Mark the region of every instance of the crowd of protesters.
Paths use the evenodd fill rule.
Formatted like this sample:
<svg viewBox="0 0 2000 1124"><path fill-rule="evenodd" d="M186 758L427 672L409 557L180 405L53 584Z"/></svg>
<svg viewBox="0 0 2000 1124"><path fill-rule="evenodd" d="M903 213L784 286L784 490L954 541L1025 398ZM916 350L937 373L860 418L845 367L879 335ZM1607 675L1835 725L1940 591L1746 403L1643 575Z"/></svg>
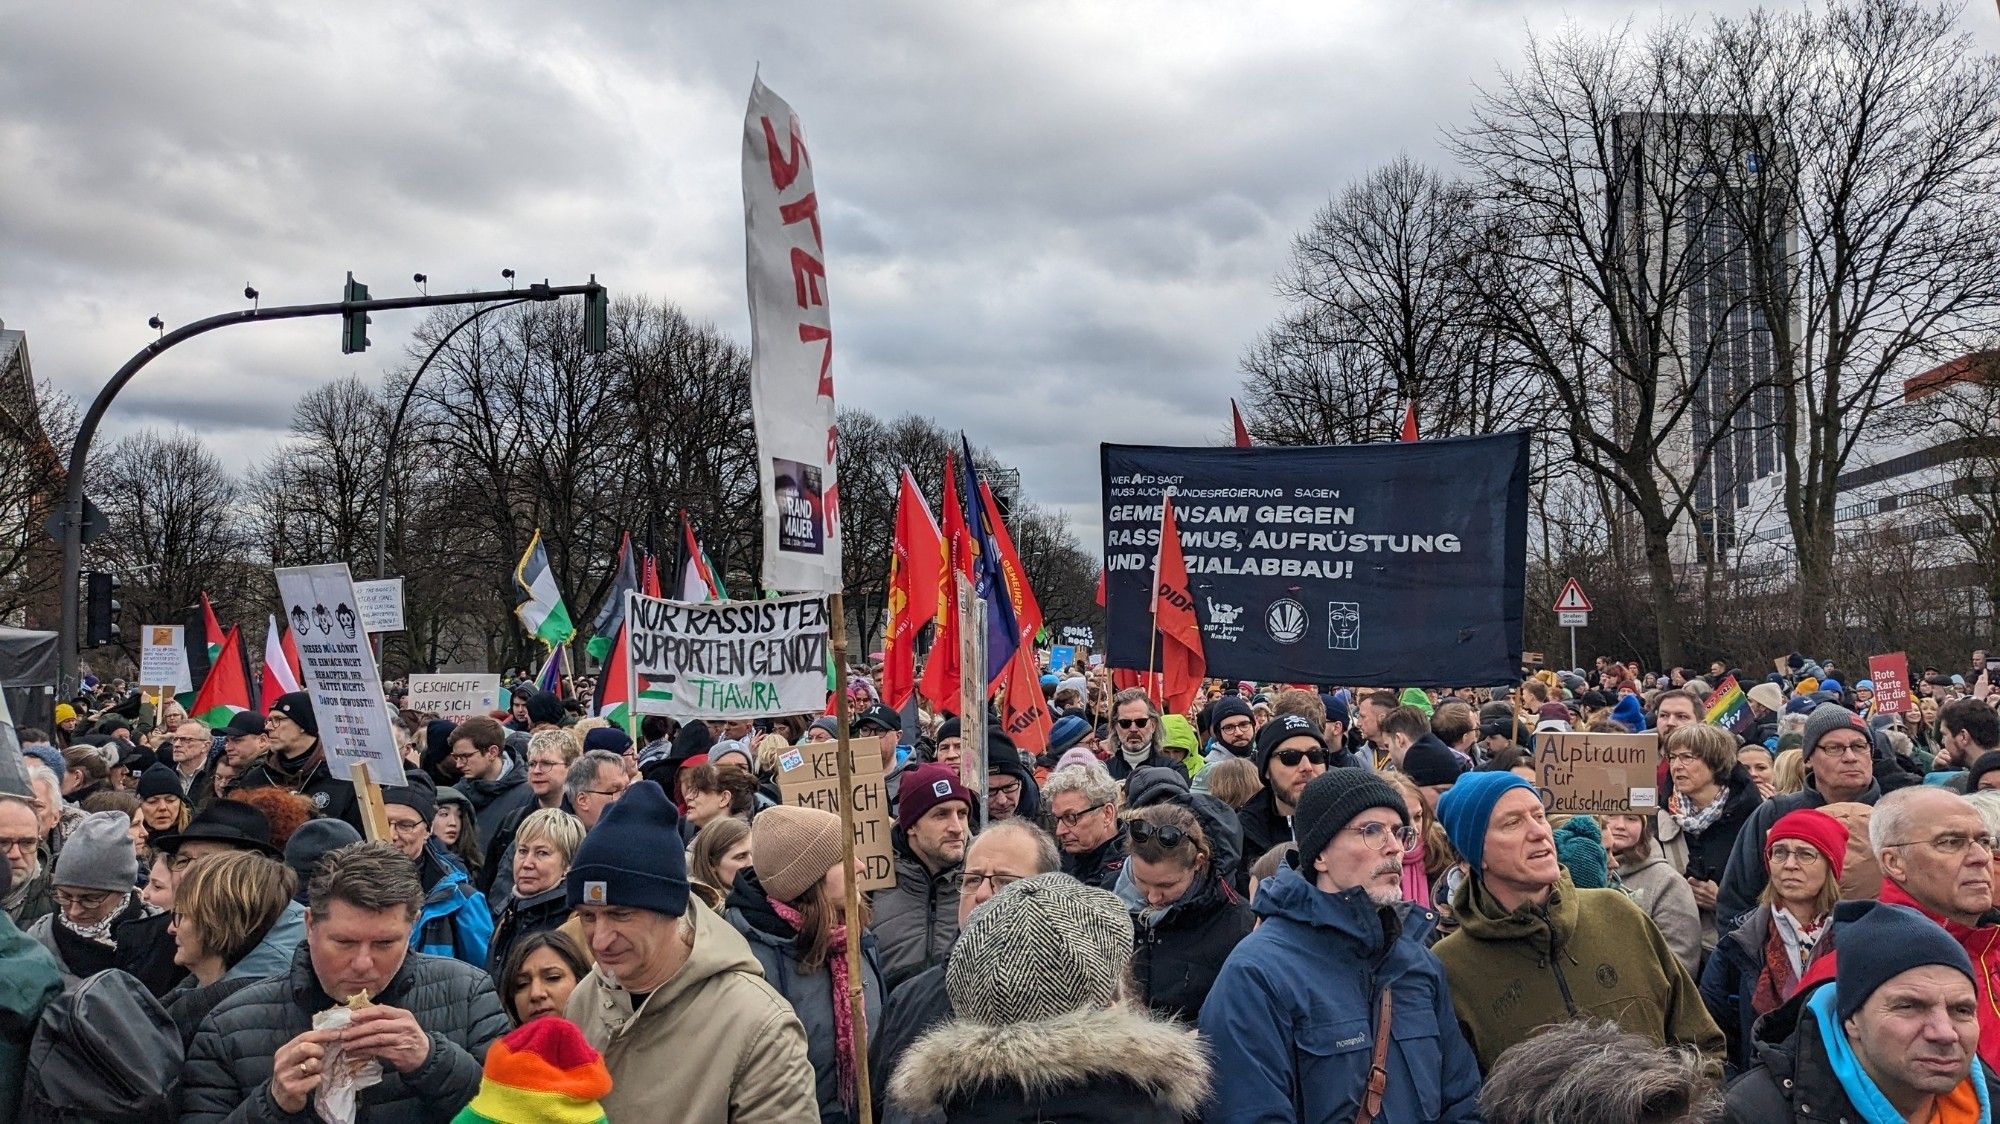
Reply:
<svg viewBox="0 0 2000 1124"><path fill-rule="evenodd" d="M119 1112L190 1121L396 1120L854 1121L883 1120L1418 1121L1991 1120L2000 1050L2000 890L1992 875L2000 790L2000 723L1979 652L1969 673L1925 669L1906 712L1887 713L1868 682L1797 653L1758 676L1723 666L1652 673L1614 660L1479 689L1327 689L1214 682L1180 715L1100 669L1055 669L1042 680L1053 718L1047 746L1026 750L988 721L985 776L968 775L964 718L886 708L865 671L845 684L855 736L879 739L896 879L850 908L839 816L781 802L777 779L793 746L836 737L833 718L640 724L636 739L557 694L514 680L506 710L455 722L394 707L406 775L382 791L387 836L368 842L355 789L329 770L310 698L292 693L213 729L112 682L57 707L55 730L21 730L25 783L0 806L0 1119L90 1119ZM1660 806L1604 816L1550 816L1533 757L1538 740L1573 730L1658 734ZM1730 675L1748 691L1730 726L1709 722L1708 696Z"/></svg>

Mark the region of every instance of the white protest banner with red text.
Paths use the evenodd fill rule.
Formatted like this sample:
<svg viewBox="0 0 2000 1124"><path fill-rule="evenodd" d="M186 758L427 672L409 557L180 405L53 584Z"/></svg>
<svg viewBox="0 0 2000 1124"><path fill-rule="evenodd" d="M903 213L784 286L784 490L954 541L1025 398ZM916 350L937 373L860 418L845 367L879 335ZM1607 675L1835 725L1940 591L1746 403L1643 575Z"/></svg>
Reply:
<svg viewBox="0 0 2000 1124"><path fill-rule="evenodd" d="M1902 714L1912 710L1908 661L1906 653L1897 652L1869 657L1870 678L1874 695L1873 714Z"/></svg>
<svg viewBox="0 0 2000 1124"><path fill-rule="evenodd" d="M743 189L746 214L747 280L752 329L751 389L764 527L763 586L777 591L831 593L841 589L841 545L836 469L835 405L831 367L833 345L819 207L809 155L801 123L788 104L755 79L744 124Z"/></svg>

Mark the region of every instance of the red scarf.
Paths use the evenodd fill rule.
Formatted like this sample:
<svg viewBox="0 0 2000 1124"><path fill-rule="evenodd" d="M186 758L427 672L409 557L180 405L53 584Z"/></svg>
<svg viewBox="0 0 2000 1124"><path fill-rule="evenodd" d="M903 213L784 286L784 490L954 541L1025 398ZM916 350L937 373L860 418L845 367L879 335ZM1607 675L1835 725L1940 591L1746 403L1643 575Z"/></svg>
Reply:
<svg viewBox="0 0 2000 1124"><path fill-rule="evenodd" d="M842 1099L851 1116L855 1108L858 1084L854 1063L852 1007L848 992L847 931L845 923L832 927L827 967L832 978L832 1002L836 1036L837 1072ZM797 932L803 923L802 915L789 904L771 898L770 903L775 913Z"/></svg>
<svg viewBox="0 0 2000 1124"><path fill-rule="evenodd" d="M1773 915L1769 922L1763 950L1764 965L1758 976L1751 998L1751 1006L1758 1016L1766 1014L1780 1006L1796 991L1798 983L1778 920Z"/></svg>

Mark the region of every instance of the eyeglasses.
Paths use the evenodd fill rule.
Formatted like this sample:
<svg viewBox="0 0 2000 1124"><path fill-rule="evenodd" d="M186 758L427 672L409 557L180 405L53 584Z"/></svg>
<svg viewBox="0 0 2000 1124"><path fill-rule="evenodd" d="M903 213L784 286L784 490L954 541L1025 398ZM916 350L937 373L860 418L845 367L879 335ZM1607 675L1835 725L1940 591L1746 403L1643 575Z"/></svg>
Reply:
<svg viewBox="0 0 2000 1124"><path fill-rule="evenodd" d="M981 887L990 883L995 893L1028 876L996 873L992 874L968 873L962 875L959 891L962 896L970 897L976 894Z"/></svg>
<svg viewBox="0 0 2000 1124"><path fill-rule="evenodd" d="M1801 866L1807 867L1814 866L1824 861L1824 857L1817 849L1809 847L1794 848L1784 847L1773 847L1768 854L1769 865L1775 867L1783 865L1789 861L1797 862Z"/></svg>
<svg viewBox="0 0 2000 1124"><path fill-rule="evenodd" d="M1220 732L1239 732L1252 729L1255 724L1252 720L1238 718L1222 723L1218 728Z"/></svg>
<svg viewBox="0 0 2000 1124"><path fill-rule="evenodd" d="M1395 825L1376 822L1357 826L1346 827L1341 830L1358 834L1366 845L1373 849L1387 851L1387 841L1394 839L1406 851L1416 842L1417 830L1411 825Z"/></svg>
<svg viewBox="0 0 2000 1124"><path fill-rule="evenodd" d="M1701 760L1699 754L1684 752L1674 752L1667 755L1668 763L1691 763Z"/></svg>
<svg viewBox="0 0 2000 1124"><path fill-rule="evenodd" d="M68 910L74 909L91 910L99 909L112 899L114 892L106 891L84 894L75 894L60 889L55 892L55 901L61 909Z"/></svg>
<svg viewBox="0 0 2000 1124"><path fill-rule="evenodd" d="M989 785L989 795L1006 796L1012 796L1018 794L1022 788L1021 783L1017 781L1010 784L995 784Z"/></svg>
<svg viewBox="0 0 2000 1124"><path fill-rule="evenodd" d="M1822 743L1814 750L1815 754L1825 754L1840 758L1863 758L1871 755L1871 748L1868 742L1836 744Z"/></svg>
<svg viewBox="0 0 2000 1124"><path fill-rule="evenodd" d="M1108 802L1093 803L1087 807L1076 812L1060 815L1054 817L1056 823L1063 827L1074 829L1084 817L1107 806Z"/></svg>
<svg viewBox="0 0 2000 1124"><path fill-rule="evenodd" d="M1134 842L1145 843L1155 840L1164 848L1176 848L1189 839L1188 833L1178 826L1170 825L1157 825L1142 820L1131 822L1127 827Z"/></svg>
<svg viewBox="0 0 2000 1124"><path fill-rule="evenodd" d="M1137 719L1126 719L1122 718L1115 720L1118 727L1124 729L1137 729L1150 725L1153 720L1149 717Z"/></svg>
<svg viewBox="0 0 2000 1124"><path fill-rule="evenodd" d="M607 790L585 789L580 792L602 797L611 798L621 797L625 789Z"/></svg>
<svg viewBox="0 0 2000 1124"><path fill-rule="evenodd" d="M1990 853L1995 850L1995 840L1991 834L1981 833L1970 836L1954 833L1949 833L1926 840L1912 840L1888 843L1883 846L1898 846L1921 845L1928 846L1943 854L1952 855L1964 852L1968 846L1976 846Z"/></svg>
<svg viewBox="0 0 2000 1124"><path fill-rule="evenodd" d="M414 834L426 826L420 821L389 821L388 825L395 834L405 836Z"/></svg>
<svg viewBox="0 0 2000 1124"><path fill-rule="evenodd" d="M36 836L23 837L0 838L0 855L13 850L18 850L25 854L33 854L36 850L40 841Z"/></svg>
<svg viewBox="0 0 2000 1124"><path fill-rule="evenodd" d="M559 761L538 760L530 760L526 766L528 771L563 768L563 763Z"/></svg>
<svg viewBox="0 0 2000 1124"><path fill-rule="evenodd" d="M1321 749L1306 750L1294 749L1282 749L1273 752L1272 757L1287 767L1295 767L1303 761L1310 761L1314 764L1325 765L1329 760L1328 751Z"/></svg>

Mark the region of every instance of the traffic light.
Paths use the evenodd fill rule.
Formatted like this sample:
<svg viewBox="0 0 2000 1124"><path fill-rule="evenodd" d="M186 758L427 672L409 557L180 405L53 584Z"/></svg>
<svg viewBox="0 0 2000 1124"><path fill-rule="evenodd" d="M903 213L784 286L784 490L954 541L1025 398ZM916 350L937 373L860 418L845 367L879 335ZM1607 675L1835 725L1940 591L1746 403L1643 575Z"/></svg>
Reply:
<svg viewBox="0 0 2000 1124"><path fill-rule="evenodd" d="M353 354L365 351L368 345L367 328L371 318L364 312L356 310L342 312L342 354ZM343 302L366 302L369 298L369 291L366 285L356 281L350 271L347 276L343 294Z"/></svg>
<svg viewBox="0 0 2000 1124"><path fill-rule="evenodd" d="M584 312L584 342L587 353L600 354L608 350L608 291L600 287L586 294ZM594 273L590 281L595 284Z"/></svg>
<svg viewBox="0 0 2000 1124"><path fill-rule="evenodd" d="M85 575L87 599L85 647L93 648L116 642L120 637L119 620L123 606L115 597L122 584L115 575L105 572L90 572Z"/></svg>

